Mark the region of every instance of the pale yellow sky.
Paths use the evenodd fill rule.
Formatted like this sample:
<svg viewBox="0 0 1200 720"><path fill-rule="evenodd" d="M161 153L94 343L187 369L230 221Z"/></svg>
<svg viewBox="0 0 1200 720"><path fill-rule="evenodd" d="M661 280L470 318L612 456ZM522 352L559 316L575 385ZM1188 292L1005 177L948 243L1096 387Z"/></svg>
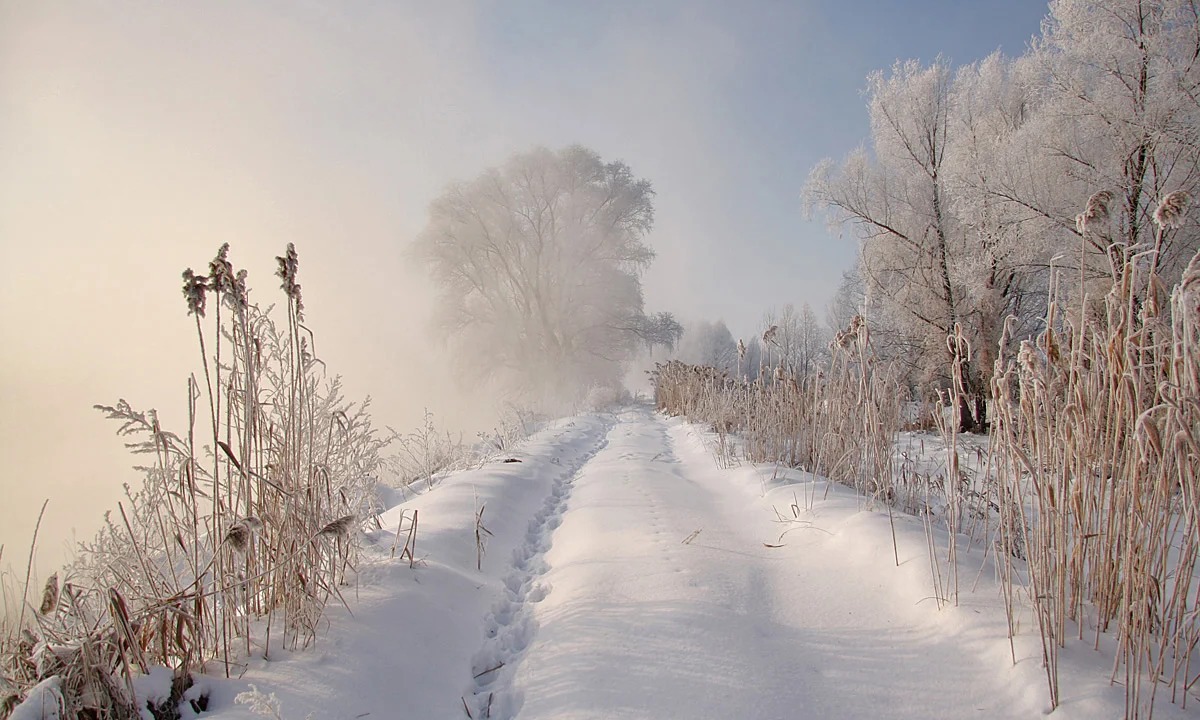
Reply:
<svg viewBox="0 0 1200 720"><path fill-rule="evenodd" d="M300 19L229 5L204 14L169 7L116 8L20 4L0 9L0 422L0 542L5 545L4 563L23 567L38 507L50 497L41 543L44 557L57 558L73 527L89 538L135 473L112 425L90 406L124 397L139 408L159 407L166 426L182 430L186 375L198 367L195 331L179 290L184 267L203 268L222 242L231 242L233 263L249 269L254 299L264 306L279 299L272 258L295 241L316 349L332 371L344 374L349 397L374 396L377 422L405 429L417 423L426 405L451 424L481 422L493 409L485 398L466 408L457 401L425 332L426 297L421 277L405 270L402 241L423 224L425 205L452 173L479 172L480 160L456 154L455 92L470 85L454 81L456 55L431 46L417 19L396 15L346 28L312 7ZM440 95L441 117L415 101ZM470 15L440 17L439 21L469 29Z"/></svg>
<svg viewBox="0 0 1200 720"><path fill-rule="evenodd" d="M646 286L649 310L675 310L695 299L720 306L703 277L729 268L701 252L727 246L734 215L722 208L723 183L738 160L736 137L717 149L718 93L729 85L741 51L719 21L681 6L668 13L606 19L605 27L567 29L595 47L541 34L536 25L503 28L481 19L493 6L468 3L331 4L282 2L131 6L51 4L32 1L0 4L0 378L0 536L5 562L22 567L37 508L49 496L42 556L56 558L72 527L89 538L135 474L114 430L91 406L124 397L139 408L158 407L165 427L182 429L186 376L198 367L194 329L180 294L182 269L204 267L221 243L230 242L234 264L249 269L254 299L265 305L279 298L272 259L291 241L298 249L309 321L327 367L343 375L349 397L373 396L376 424L411 429L428 406L450 427L476 428L494 416L496 400L457 391L427 330L429 287L404 257L404 245L426 222L428 203L452 180L468 179L534 145L590 144L606 159L623 159L658 188L658 223L651 241L660 258ZM542 62L544 52L571 62Z"/></svg>

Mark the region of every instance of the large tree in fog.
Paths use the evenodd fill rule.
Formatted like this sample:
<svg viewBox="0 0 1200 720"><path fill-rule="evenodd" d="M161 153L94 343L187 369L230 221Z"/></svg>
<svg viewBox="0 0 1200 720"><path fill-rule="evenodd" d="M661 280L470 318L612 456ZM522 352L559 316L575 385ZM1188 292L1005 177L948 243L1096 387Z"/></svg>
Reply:
<svg viewBox="0 0 1200 720"><path fill-rule="evenodd" d="M604 163L596 153L577 145L556 151L540 148L514 156L504 166L488 170L472 181L453 184L431 206L429 224L415 241L415 253L429 268L441 291L438 322L469 372L478 377L491 377L541 399L571 397L592 384L618 384L624 363L641 342L669 344L678 338L678 325L665 315L645 316L640 277L655 255L643 241L653 224L653 191L648 181L636 178L623 162Z"/></svg>

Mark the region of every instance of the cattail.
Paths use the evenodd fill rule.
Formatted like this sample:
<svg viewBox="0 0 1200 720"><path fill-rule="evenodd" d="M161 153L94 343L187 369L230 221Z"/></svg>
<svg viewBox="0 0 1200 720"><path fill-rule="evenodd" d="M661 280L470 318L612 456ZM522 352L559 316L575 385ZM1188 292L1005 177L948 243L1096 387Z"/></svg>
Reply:
<svg viewBox="0 0 1200 720"><path fill-rule="evenodd" d="M44 588L42 601L39 610L40 614L45 616L51 613L57 608L59 599L59 582L57 573L52 573L48 579Z"/></svg>
<svg viewBox="0 0 1200 720"><path fill-rule="evenodd" d="M322 528L319 534L326 536L332 536L343 537L347 535L355 520L355 515L349 514L329 523Z"/></svg>
<svg viewBox="0 0 1200 720"><path fill-rule="evenodd" d="M1145 444L1154 451L1154 457L1162 457L1163 451L1163 446L1158 425L1150 416L1152 410L1146 410L1138 419L1135 426L1136 429L1141 431L1139 438L1144 438Z"/></svg>
<svg viewBox="0 0 1200 720"><path fill-rule="evenodd" d="M1115 196L1111 191L1103 190L1092 195L1089 199L1085 211L1076 217L1077 228L1081 234L1086 234L1090 231L1101 231L1108 224L1111 217L1110 206Z"/></svg>
<svg viewBox="0 0 1200 720"><path fill-rule="evenodd" d="M1200 252L1197 252L1190 261L1181 278L1180 285L1186 292L1195 289L1200 289Z"/></svg>
<svg viewBox="0 0 1200 720"><path fill-rule="evenodd" d="M188 308L189 314L194 314L200 317L204 317L205 313L207 282L207 278L203 276L198 276L189 268L183 272L183 292Z"/></svg>
<svg viewBox="0 0 1200 720"><path fill-rule="evenodd" d="M1052 365L1057 364L1061 356L1059 344L1057 337L1052 328L1048 328L1042 336L1047 360Z"/></svg>
<svg viewBox="0 0 1200 720"><path fill-rule="evenodd" d="M744 360L746 353L746 347L742 339L739 339L737 344L738 356L739 360Z"/></svg>
<svg viewBox="0 0 1200 720"><path fill-rule="evenodd" d="M1183 191L1175 191L1165 196L1155 211L1154 220L1161 228L1170 229L1180 227L1191 201L1190 195Z"/></svg>

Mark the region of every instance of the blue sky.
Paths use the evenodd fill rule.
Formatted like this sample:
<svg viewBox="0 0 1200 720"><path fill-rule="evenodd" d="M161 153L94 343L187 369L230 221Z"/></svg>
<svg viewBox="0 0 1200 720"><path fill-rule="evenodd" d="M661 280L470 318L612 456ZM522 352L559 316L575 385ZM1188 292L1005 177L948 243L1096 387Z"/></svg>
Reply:
<svg viewBox="0 0 1200 720"><path fill-rule="evenodd" d="M578 141L625 161L655 182L660 194L659 263L647 279L648 300L687 317L725 318L736 334L752 334L764 308L789 302L809 302L820 312L854 252L852 241L832 238L823 221L803 219L799 195L809 169L824 156L840 157L862 142L869 130L862 91L867 74L901 59L945 56L958 65L973 62L1000 48L1010 55L1022 52L1045 14L1046 3L1030 0L991 3L923 0L919 2L598 3L582 4L546 2L486 5L478 22L487 83L501 97L521 98L518 118L544 131L550 143ZM607 101L598 112L586 98L599 85ZM627 87L634 102L622 106L619 88ZM652 88L656 80L663 85L659 98Z"/></svg>
<svg viewBox="0 0 1200 720"><path fill-rule="evenodd" d="M43 497L53 500L42 532L51 548L76 525L87 536L99 521L98 507L112 507L131 462L91 406L125 397L138 407L159 407L165 427L183 426L184 379L195 367L194 331L179 295L180 271L203 265L225 241L263 303L276 302L272 258L295 241L318 354L345 379L350 397L374 396L377 420L401 429L415 426L427 406L450 426L479 427L494 410L489 401L458 392L426 328L430 305L428 282L404 256L404 244L424 225L428 204L450 181L468 178L533 145L587 144L607 159L622 159L657 189L656 262L645 278L648 309L673 311L685 319L725 319L736 336L753 335L766 308L809 302L820 313L855 251L852 240L831 237L823 222L803 219L800 192L811 166L824 156L842 157L866 137L867 120L861 89L869 72L912 57L970 63L999 48L1018 54L1038 28L1046 6L1033 0L914 2L315 2L72 4L19 0L0 4L0 354L0 496L0 544L24 545Z"/></svg>

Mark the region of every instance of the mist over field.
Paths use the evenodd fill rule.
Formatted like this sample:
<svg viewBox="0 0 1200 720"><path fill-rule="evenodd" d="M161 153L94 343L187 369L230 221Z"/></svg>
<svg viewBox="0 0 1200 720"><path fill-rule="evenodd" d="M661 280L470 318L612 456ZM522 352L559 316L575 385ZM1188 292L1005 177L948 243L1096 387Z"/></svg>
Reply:
<svg viewBox="0 0 1200 720"><path fill-rule="evenodd" d="M495 418L495 399L456 392L442 348L427 332L433 297L426 272L404 256L404 247L427 222L429 202L452 181L469 179L530 147L584 143L608 161L622 160L655 188L656 223L648 243L658 255L644 279L647 306L693 320L722 317L740 337L751 335L766 307L809 303L820 312L854 253L800 213L799 192L807 167L831 147L852 147L864 126L856 89L866 71L900 57L933 52L920 33L857 58L828 37L846 18L821 3L758 7L745 14L705 5L615 6L603 8L529 7L512 14L484 5L335 7L320 4L106 9L13 2L0 9L0 237L4 245L0 362L4 512L0 525L6 560L20 563L41 499L50 498L40 544L55 556L73 526L86 538L119 496L121 483L138 480L121 446L90 405L126 398L139 407L157 407L172 428L182 425L188 374L197 370L193 331L179 294L179 272L203 264L227 241L239 266L248 268L256 302L278 303L271 262L288 241L298 245L319 355L344 378L352 397L373 396L378 417L400 431L418 423L426 406L452 429L477 430ZM1029 2L1025 20L1002 24L1003 35L948 48L965 61L1003 44L1016 50L1033 32L1044 8Z"/></svg>
<svg viewBox="0 0 1200 720"><path fill-rule="evenodd" d="M291 716L536 717L626 716L753 717L942 717L969 706L982 717L1184 717L1200 696L1200 439L1200 15L1190 0L663 2L262 3L76 6L19 0L0 11L0 720Z"/></svg>

